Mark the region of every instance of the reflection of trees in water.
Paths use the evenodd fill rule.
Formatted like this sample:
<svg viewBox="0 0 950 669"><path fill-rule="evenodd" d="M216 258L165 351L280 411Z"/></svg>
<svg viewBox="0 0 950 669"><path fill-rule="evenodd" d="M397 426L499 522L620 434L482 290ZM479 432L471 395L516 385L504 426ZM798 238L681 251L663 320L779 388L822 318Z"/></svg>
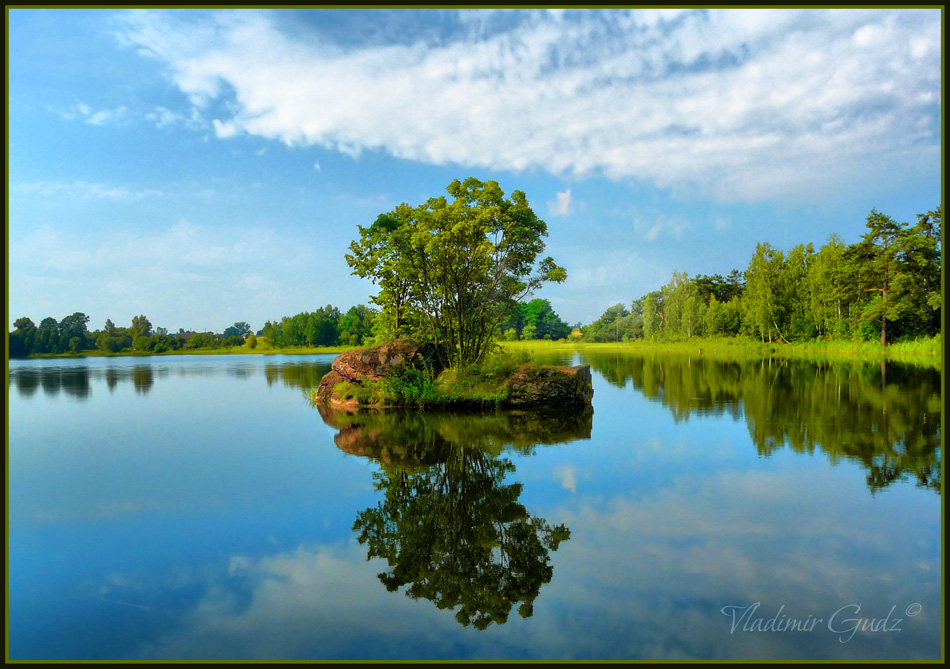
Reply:
<svg viewBox="0 0 950 669"><path fill-rule="evenodd" d="M288 386L305 390L317 387L325 374L332 368L329 362L314 363L308 362L290 363L269 365L265 366L265 375L268 385L281 381Z"/></svg>
<svg viewBox="0 0 950 669"><path fill-rule="evenodd" d="M10 372L10 383L15 385L19 394L24 397L31 397L35 395L37 388L42 388L45 395L52 396L57 395L61 392L70 397L78 399L87 399L91 393L90 382L90 374L88 368L78 368L20 369Z"/></svg>
<svg viewBox="0 0 950 669"><path fill-rule="evenodd" d="M11 373L9 380L9 384L15 385L19 394L25 397L32 397L35 393L40 384L40 376L33 370L21 370L20 374Z"/></svg>
<svg viewBox="0 0 950 669"><path fill-rule="evenodd" d="M525 453L538 444L590 438L592 412L573 414L545 413L434 414L419 412L341 412L320 408L326 422L340 430L335 442L342 450L378 460L382 470L374 475L376 489L384 494L377 507L360 512L354 525L360 543L367 547L369 557L385 558L390 568L378 576L390 592L405 586L408 597L429 599L440 609L456 610L456 621L481 629L506 622L513 606L523 618L532 616L534 600L553 574L548 555L571 536L565 525L552 526L543 519L531 515L519 501L523 484L505 482L516 466L501 454L509 445Z"/></svg>
<svg viewBox="0 0 950 669"><path fill-rule="evenodd" d="M587 356L586 361L612 384L622 387L629 381L636 389L667 407L676 421L687 420L691 414L730 414L734 419L744 418L760 455L766 456L787 445L798 453L822 451L834 462L841 457L860 462L867 470L867 483L872 492L885 487L894 481L913 474L919 485L941 491L940 444L941 395L940 372L935 368L890 362L836 361L817 359L781 359L771 358L730 360L674 355L628 355L620 356Z"/></svg>
<svg viewBox="0 0 950 669"><path fill-rule="evenodd" d="M247 379L261 371L245 365L223 366L219 364L184 366L176 369L160 365L142 364L131 366L101 367L73 366L17 367L10 370L9 384L15 387L20 396L28 398L34 396L38 388L42 388L45 395L54 396L62 393L82 400L91 396L91 381L103 381L111 393L122 383L131 383L137 393L147 394L155 384L157 378L167 378L173 373L179 377L210 376L224 374L234 378ZM289 386L304 389L316 387L322 377L330 368L329 363L302 362L279 365L267 365L264 371L268 384L279 381Z"/></svg>
<svg viewBox="0 0 950 669"><path fill-rule="evenodd" d="M154 384L154 376L151 366L146 366L137 366L133 369L132 378L135 390L140 393L147 394Z"/></svg>

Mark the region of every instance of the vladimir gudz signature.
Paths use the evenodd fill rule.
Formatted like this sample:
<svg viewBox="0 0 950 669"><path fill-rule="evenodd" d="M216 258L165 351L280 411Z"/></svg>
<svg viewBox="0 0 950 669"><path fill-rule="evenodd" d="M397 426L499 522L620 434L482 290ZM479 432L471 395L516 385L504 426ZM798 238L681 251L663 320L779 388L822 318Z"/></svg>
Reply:
<svg viewBox="0 0 950 669"><path fill-rule="evenodd" d="M730 635L739 632L810 632L824 628L836 635L841 643L849 642L858 632L871 633L888 633L899 632L906 618L897 614L897 605L892 606L884 617L861 616L862 608L860 604L847 604L834 611L827 619L810 615L803 618L792 617L784 613L784 603L772 617L758 615L761 604L757 602L749 605L730 605L722 608L721 612L731 619ZM903 615L909 618L919 615L922 608L920 604L914 603L906 607Z"/></svg>

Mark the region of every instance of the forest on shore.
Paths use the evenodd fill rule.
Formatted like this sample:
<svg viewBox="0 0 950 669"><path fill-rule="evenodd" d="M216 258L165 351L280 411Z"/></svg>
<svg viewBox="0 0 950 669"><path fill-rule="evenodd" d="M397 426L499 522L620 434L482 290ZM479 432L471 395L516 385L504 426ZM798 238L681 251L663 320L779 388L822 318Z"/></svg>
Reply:
<svg viewBox="0 0 950 669"><path fill-rule="evenodd" d="M897 222L873 209L866 221L867 231L857 243L848 245L834 234L816 251L812 244L798 245L785 252L761 242L744 271L734 269L726 275L690 275L675 271L667 284L626 304L613 305L591 324L565 323L545 299L511 303L493 334L498 341L535 340L602 342L660 341L679 342L695 338L746 338L764 342L845 341L876 341L884 344L936 336L942 332L942 207L918 216L915 224ZM101 329L88 330L89 317L80 311L61 318L45 317L37 326L28 316L17 319L9 336L9 357L90 353L112 354L233 349L357 346L380 343L398 336L425 336L425 332L405 332L406 322L394 333L391 319L380 317L380 309L359 304L344 311L329 305L267 322L255 333L247 322L237 322L218 333L154 327L145 315L135 316L129 326L119 327L108 318Z"/></svg>

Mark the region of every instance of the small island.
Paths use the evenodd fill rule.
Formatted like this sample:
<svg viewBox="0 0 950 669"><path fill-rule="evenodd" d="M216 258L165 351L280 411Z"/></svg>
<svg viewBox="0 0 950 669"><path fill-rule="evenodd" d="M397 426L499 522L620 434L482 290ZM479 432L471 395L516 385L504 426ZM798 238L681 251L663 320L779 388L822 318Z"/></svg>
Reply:
<svg viewBox="0 0 950 669"><path fill-rule="evenodd" d="M311 395L315 404L345 409L401 407L462 408L518 408L590 406L593 394L590 365L572 366L539 365L508 355L490 356L486 365L466 369L444 368L438 348L433 344L419 340L402 339L376 347L345 352L334 358L331 371L326 374Z"/></svg>
<svg viewBox="0 0 950 669"><path fill-rule="evenodd" d="M370 227L359 227L360 239L351 243L346 260L355 275L372 280L381 290L371 300L381 308L377 323L380 346L343 353L334 360L332 369L312 393L314 403L350 408L373 407L501 408L590 406L593 393L589 367L539 365L495 351L498 327L510 308L547 282L563 283L568 274L549 257L536 261L543 248L548 225L534 214L523 192L515 190L508 199L495 181L452 181L447 190L453 201L440 196L415 207L405 204L379 216Z"/></svg>

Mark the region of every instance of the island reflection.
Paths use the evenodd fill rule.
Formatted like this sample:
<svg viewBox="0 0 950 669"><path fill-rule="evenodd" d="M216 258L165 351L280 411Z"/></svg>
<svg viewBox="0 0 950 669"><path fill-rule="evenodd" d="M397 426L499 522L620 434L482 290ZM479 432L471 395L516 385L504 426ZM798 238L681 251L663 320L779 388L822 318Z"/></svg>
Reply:
<svg viewBox="0 0 950 669"><path fill-rule="evenodd" d="M386 559L389 569L377 576L391 593L404 586L410 599L429 599L440 609L455 609L458 623L478 629L507 622L513 606L524 619L533 615L533 604L543 585L550 582L554 571L549 562L550 553L571 536L568 528L532 515L519 500L523 484L505 480L516 468L503 454L506 447L529 453L535 446L590 438L593 412L499 412L471 414L392 411L351 413L320 406L320 412L326 423L339 430L334 442L342 451L377 461L381 469L374 473L374 487L384 495L380 503L359 513L353 527L368 556Z"/></svg>

